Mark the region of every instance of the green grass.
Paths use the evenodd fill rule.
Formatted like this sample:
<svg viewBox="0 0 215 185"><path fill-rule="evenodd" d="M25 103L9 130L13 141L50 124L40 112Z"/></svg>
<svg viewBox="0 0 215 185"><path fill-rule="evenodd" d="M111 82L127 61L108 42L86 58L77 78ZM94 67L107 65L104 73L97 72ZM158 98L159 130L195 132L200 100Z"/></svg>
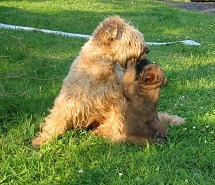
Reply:
<svg viewBox="0 0 215 185"><path fill-rule="evenodd" d="M159 144L148 146L144 148L128 144L117 144L91 135L90 131L82 130L76 131L72 130L61 136L55 141L37 150L31 146L30 141L39 130L39 125L48 112L60 90L63 78L67 75L71 63L77 55L86 40L52 35L42 33L0 29L0 157L0 184L111 184L115 185L122 184L146 184L165 185L169 184L180 185L188 184L195 185L211 185L215 183L215 72L215 22L214 15L207 15L200 13L185 11L158 1L140 0L115 1L99 0L77 0L34 1L8 0L0 2L0 23L87 34L91 34L100 21L110 15L120 15L144 33L146 41L172 41L190 39L200 42L202 46L186 46L178 44L170 46L150 46L151 51L147 58L158 63L162 66L169 81L170 85L162 90L159 111L166 111L187 118L186 123L180 126L168 126L170 133L167 141L164 145ZM83 169L83 173L78 172Z"/></svg>

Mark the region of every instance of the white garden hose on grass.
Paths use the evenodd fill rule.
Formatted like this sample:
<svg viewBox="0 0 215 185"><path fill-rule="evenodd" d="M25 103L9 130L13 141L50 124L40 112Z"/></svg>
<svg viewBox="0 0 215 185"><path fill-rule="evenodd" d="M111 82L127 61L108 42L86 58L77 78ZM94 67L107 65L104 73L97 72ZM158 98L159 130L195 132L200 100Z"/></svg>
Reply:
<svg viewBox="0 0 215 185"><path fill-rule="evenodd" d="M0 28L7 29L19 30L32 31L36 31L51 34L66 36L71 37L75 37L89 39L91 37L90 35L80 34L66 32L60 31L56 31L44 29L41 29L29 27L17 26L4 24L0 23ZM182 40L184 41L167 42L161 42L163 43L155 42L145 42L149 45L156 45L160 46L165 45L170 45L180 43L186 45L200 46L201 44L197 42L190 40Z"/></svg>

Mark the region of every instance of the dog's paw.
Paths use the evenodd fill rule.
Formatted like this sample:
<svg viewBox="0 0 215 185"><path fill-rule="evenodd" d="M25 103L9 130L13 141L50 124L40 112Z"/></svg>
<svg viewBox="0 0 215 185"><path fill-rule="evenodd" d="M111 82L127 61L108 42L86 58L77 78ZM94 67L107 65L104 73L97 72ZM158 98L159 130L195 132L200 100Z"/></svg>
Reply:
<svg viewBox="0 0 215 185"><path fill-rule="evenodd" d="M158 119L155 119L154 121L149 124L149 126L150 136L153 142L164 143L167 138L168 133L168 129L165 124L161 123Z"/></svg>
<svg viewBox="0 0 215 185"><path fill-rule="evenodd" d="M135 68L136 66L137 58L131 58L127 61L126 66L126 68Z"/></svg>
<svg viewBox="0 0 215 185"><path fill-rule="evenodd" d="M152 139L154 141L152 142L160 143L164 143L167 139L167 133L162 133L158 131L159 132L156 132Z"/></svg>

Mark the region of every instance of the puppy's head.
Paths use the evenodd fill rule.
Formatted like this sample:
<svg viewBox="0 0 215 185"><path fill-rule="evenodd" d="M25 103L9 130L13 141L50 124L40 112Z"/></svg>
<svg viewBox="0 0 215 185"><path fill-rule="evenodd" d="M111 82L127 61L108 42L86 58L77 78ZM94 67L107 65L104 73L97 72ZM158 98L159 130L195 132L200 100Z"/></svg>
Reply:
<svg viewBox="0 0 215 185"><path fill-rule="evenodd" d="M149 50L145 41L142 33L141 33L131 25L127 23L122 19L118 16L111 16L106 19L102 22L100 24L95 30L93 34L92 39L95 44L101 48L106 51L107 54L113 57L113 62L119 62L122 67L124 68L126 64L126 61L131 58L138 58L141 60L145 57Z"/></svg>
<svg viewBox="0 0 215 185"><path fill-rule="evenodd" d="M137 78L143 70L144 67L152 63L147 59L146 58L141 60L137 59L137 63L135 68L136 70L136 80Z"/></svg>
<svg viewBox="0 0 215 185"><path fill-rule="evenodd" d="M149 63L151 64L146 65L137 77L139 82L143 85L151 89L160 88L168 85L168 82L162 70L159 66L159 65L153 63Z"/></svg>

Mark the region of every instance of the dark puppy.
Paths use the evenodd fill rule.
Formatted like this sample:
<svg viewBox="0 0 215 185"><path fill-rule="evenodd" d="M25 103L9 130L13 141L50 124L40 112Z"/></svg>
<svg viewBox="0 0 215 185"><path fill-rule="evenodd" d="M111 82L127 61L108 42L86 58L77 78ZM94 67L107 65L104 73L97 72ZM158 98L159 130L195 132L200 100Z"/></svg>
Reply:
<svg viewBox="0 0 215 185"><path fill-rule="evenodd" d="M147 139L150 144L154 142L163 142L167 135L168 131L165 125L159 120L157 111L157 107L160 95L160 88L167 85L167 80L161 68L156 64L151 63L147 60L143 60L136 65L136 59L132 58L127 62L127 66L125 72L123 83L123 88L124 94L126 101L125 120L125 124L124 131L126 135L126 140L133 143L145 146Z"/></svg>

